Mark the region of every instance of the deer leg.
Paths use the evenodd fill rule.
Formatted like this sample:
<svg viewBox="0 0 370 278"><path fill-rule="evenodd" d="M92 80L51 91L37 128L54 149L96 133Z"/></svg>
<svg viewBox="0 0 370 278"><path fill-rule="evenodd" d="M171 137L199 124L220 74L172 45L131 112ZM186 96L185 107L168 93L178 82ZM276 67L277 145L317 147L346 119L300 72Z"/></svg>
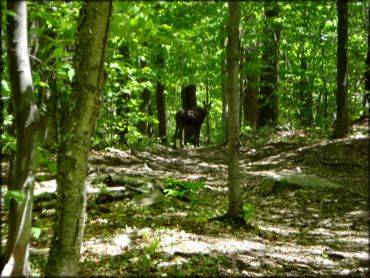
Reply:
<svg viewBox="0 0 370 278"><path fill-rule="evenodd" d="M200 130L200 128L197 128L196 131L195 136L196 134L195 142L195 144L198 148L200 144L199 145Z"/></svg>
<svg viewBox="0 0 370 278"><path fill-rule="evenodd" d="M180 146L182 149L183 147L182 139L183 137L183 131L184 127L183 129L184 126L181 124L180 123L179 132Z"/></svg>
<svg viewBox="0 0 370 278"><path fill-rule="evenodd" d="M174 142L173 147L176 148L176 142L178 135L179 128L179 124L176 123L175 133L174 138Z"/></svg>

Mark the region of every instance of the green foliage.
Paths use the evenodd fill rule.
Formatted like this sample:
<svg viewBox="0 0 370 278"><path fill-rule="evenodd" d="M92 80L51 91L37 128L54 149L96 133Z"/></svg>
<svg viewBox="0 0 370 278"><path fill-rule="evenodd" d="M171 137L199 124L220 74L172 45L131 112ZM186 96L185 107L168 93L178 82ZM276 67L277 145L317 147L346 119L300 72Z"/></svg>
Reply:
<svg viewBox="0 0 370 278"><path fill-rule="evenodd" d="M46 167L50 173L55 174L57 171L57 164L55 160L50 153L50 152L40 147L38 147L37 150L38 150L36 156L36 163L37 167L43 166L41 167Z"/></svg>
<svg viewBox="0 0 370 278"><path fill-rule="evenodd" d="M8 133L4 132L5 133L1 134L0 140L0 144L3 146L1 151L2 151L3 154L8 153L8 155L10 151L15 151L16 149L16 138L13 138L15 137L9 135Z"/></svg>
<svg viewBox="0 0 370 278"><path fill-rule="evenodd" d="M31 230L31 236L36 239L38 239L40 237L42 230L41 228L36 227L32 227Z"/></svg>
<svg viewBox="0 0 370 278"><path fill-rule="evenodd" d="M251 204L248 203L244 204L243 205L243 214L244 218L246 221L250 221L254 215L255 211L255 207Z"/></svg>
<svg viewBox="0 0 370 278"><path fill-rule="evenodd" d="M114 12L109 40L109 44L104 104L92 142L93 148L104 148L108 146L130 146L144 148L157 141L158 131L156 100L157 82L162 82L165 86L167 139L172 138L175 126L174 115L181 107L181 87L190 83L195 83L198 103L206 99L206 87L213 106L209 114L211 142L222 143L224 139L222 117L222 82L221 65L226 56L224 40L226 36L227 2L154 2L116 1L113 5ZM266 22L264 2L241 2L242 21L240 47L246 50L244 67L240 69L241 75L254 73L257 77L256 86L261 86L258 80L262 72L261 50L265 41L272 38L265 32L266 24L279 27L281 31L279 46L279 84L277 93L279 106L279 125L289 123L292 128L303 126L302 119L312 116L312 126L319 128L318 132L326 132L335 120L337 14L335 2L280 2L280 15L271 22ZM31 39L37 34L37 40L30 40L30 49L38 49L31 57L34 83L38 98L42 100L42 94L49 85L44 76L56 75L59 107L70 107L70 98L75 72L72 60L81 1L37 3L31 1L28 6L30 26L29 31ZM364 92L363 83L367 45L368 1L349 1L350 35L348 45L349 56L348 79L349 107L352 120L365 113L361 103ZM10 104L10 90L7 64L5 62L1 91L5 108ZM141 93L146 87L150 92L150 100L146 111L142 111ZM1 135L3 151L14 149L14 139ZM141 134L138 128L139 122L147 122L154 131L150 134ZM4 111L4 125L9 126L14 119ZM242 136L248 137L251 130L242 125ZM2 54L2 61L7 61L7 54L5 50ZM157 63L160 55L163 59L163 64ZM146 65L140 65L139 60L144 60ZM302 87L302 80L306 82L306 87ZM36 19L40 20L39 24L34 24ZM306 66L301 62L304 57ZM64 109L59 116L63 117ZM308 104L306 96L310 99Z"/></svg>
<svg viewBox="0 0 370 278"><path fill-rule="evenodd" d="M4 197L4 201L5 209L9 210L10 209L10 205L11 199L12 199L18 203L22 202L26 196L25 195L23 192L15 190L8 190Z"/></svg>
<svg viewBox="0 0 370 278"><path fill-rule="evenodd" d="M165 180L164 184L165 190L164 188L164 193L168 196L169 196L181 199L185 199L189 200L193 203L197 201L198 200L198 196L197 191L204 189L204 183L201 181L181 181L170 178L169 178Z"/></svg>
<svg viewBox="0 0 370 278"><path fill-rule="evenodd" d="M109 193L109 189L108 188L105 184L101 183L97 185L99 187L99 191L101 194L105 194Z"/></svg>
<svg viewBox="0 0 370 278"><path fill-rule="evenodd" d="M144 252L149 255L152 255L157 252L158 247L160 246L160 242L161 242L159 238L155 237L154 237L148 245L143 248Z"/></svg>

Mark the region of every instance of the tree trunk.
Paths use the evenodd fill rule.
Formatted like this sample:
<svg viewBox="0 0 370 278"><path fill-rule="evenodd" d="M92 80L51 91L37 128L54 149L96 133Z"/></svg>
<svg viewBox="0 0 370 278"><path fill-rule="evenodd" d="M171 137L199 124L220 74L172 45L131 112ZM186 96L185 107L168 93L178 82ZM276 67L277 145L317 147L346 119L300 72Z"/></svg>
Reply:
<svg viewBox="0 0 370 278"><path fill-rule="evenodd" d="M210 137L211 133L210 126L210 118L209 116L205 118L206 128L206 142L209 143L210 143ZM206 79L206 103L208 104L210 103L209 92L209 80L207 76Z"/></svg>
<svg viewBox="0 0 370 278"><path fill-rule="evenodd" d="M40 78L47 86L43 87L39 92L39 97L41 100L39 105L40 109L39 129L39 140L42 147L49 150L58 143L58 136L57 111L58 113L57 105L58 101L55 70L54 66L55 64L55 58L49 59L50 53L54 50L56 46L48 47L48 44L51 38L55 39L56 35L52 29L46 28L40 36L35 30L32 34L32 39L34 42L34 49L32 53L34 56L38 56L40 60L44 61L49 60L44 66L40 63L34 63L32 66L33 71L40 71ZM46 24L45 20L40 15L34 20L35 28L40 28ZM45 5L47 0L42 0L41 4Z"/></svg>
<svg viewBox="0 0 370 278"><path fill-rule="evenodd" d="M157 115L159 124L158 125L158 136L163 144L164 143L166 142L166 118L165 91L165 87L163 81L163 76L164 58L162 53L157 54L157 64L159 68L159 73L160 71L158 82L157 80L156 93Z"/></svg>
<svg viewBox="0 0 370 278"><path fill-rule="evenodd" d="M141 112L142 116L149 116L150 96L150 92L148 88L144 88L144 89L141 94L141 103L139 107L139 111ZM141 134L146 135L148 135L149 124L147 119L143 120L140 120L138 124L138 128Z"/></svg>
<svg viewBox="0 0 370 278"><path fill-rule="evenodd" d="M187 86L182 88L181 94L182 100L182 109L185 110L190 110L195 108L197 104L196 91L196 86L193 84ZM184 126L184 139L185 145L187 142L191 142L194 146L195 144L196 130L191 126Z"/></svg>
<svg viewBox="0 0 370 278"><path fill-rule="evenodd" d="M105 57L108 45L108 37L112 6L112 1L89 1L85 0L80 11L80 22L76 42L75 67L76 77L73 87L73 93L67 114L63 117L61 142L58 157L57 196L57 206L54 230L49 257L47 264L45 276L74 276L78 275L80 252L84 229L86 200L85 180L87 171L87 159L89 151L90 142L102 103L102 96L106 74L104 68Z"/></svg>
<svg viewBox="0 0 370 278"><path fill-rule="evenodd" d="M348 135L349 131L349 120L348 97L348 55L347 51L348 45L348 0L337 0L338 22L338 28L337 30L338 34L337 57L337 93L336 97L337 111L337 115L333 137L338 138L344 137Z"/></svg>
<svg viewBox="0 0 370 278"><path fill-rule="evenodd" d="M38 110L34 100L34 92L28 51L27 34L27 5L26 1L7 1L7 9L16 15L7 15L8 56L9 62L9 71L12 95L13 107L13 113L15 121L16 142L17 146L16 150L12 176L8 183L8 190L22 192L25 197L22 201L18 202L12 199L10 205L8 234L2 266L1 276L31 276L31 271L29 263L29 241L31 232L33 195L35 176L35 167L36 149L38 137Z"/></svg>
<svg viewBox="0 0 370 278"><path fill-rule="evenodd" d="M231 219L238 219L242 214L242 197L239 178L239 149L240 145L239 106L238 81L238 44L239 36L240 14L240 7L239 2L235 1L236 2L228 1L229 17L228 43L227 62L227 83L229 111L228 120L228 178L229 200L229 206L227 214Z"/></svg>
<svg viewBox="0 0 370 278"><path fill-rule="evenodd" d="M257 127L258 106L257 108L258 102L258 88L257 84L258 80L258 76L255 71L248 70L245 77L246 81L246 85L244 91L244 100L243 104L244 114L244 125L250 125L253 127ZM247 49L245 53L246 53L246 63L251 66L254 62L257 63L257 62L253 56L252 51L256 51L256 49Z"/></svg>
<svg viewBox="0 0 370 278"><path fill-rule="evenodd" d="M226 60L226 55L222 54L221 57L221 78L222 108L222 120L224 139L225 143L227 141L228 133L228 105L227 88L227 84L226 86L227 81L227 77ZM227 50L225 44L226 44L226 40L227 39L222 36L221 37L221 49L225 49L225 53ZM224 26L221 30L221 34L225 33Z"/></svg>
<svg viewBox="0 0 370 278"><path fill-rule="evenodd" d="M309 88L309 79L307 75L308 66L305 55L304 43L304 39L301 37L302 45L301 43L300 64L300 76L298 97L300 110L299 113L299 117L301 125L310 127L312 123L313 116L312 111L312 99L311 94Z"/></svg>
<svg viewBox="0 0 370 278"><path fill-rule="evenodd" d="M142 135L148 135L149 133L149 125L147 117L149 116L150 98L150 92L148 88L144 88L141 94L140 99L141 97L141 102L139 106L139 110L141 114L142 119L139 121L138 125L138 129ZM147 66L147 62L144 58L140 58L139 61L139 67L143 69ZM142 82L146 81L146 78L142 78Z"/></svg>
<svg viewBox="0 0 370 278"><path fill-rule="evenodd" d="M49 86L42 89L42 94L41 107L45 107L45 111L40 112L40 122L39 126L40 130L40 143L43 148L50 150L58 141L58 137L57 110L58 110L57 105L58 101L57 94L56 78L54 72L42 72L44 82Z"/></svg>
<svg viewBox="0 0 370 278"><path fill-rule="evenodd" d="M321 60L321 71L323 83L324 95L324 109L323 107L324 113L324 118L326 121L327 117L327 111L328 95L327 84L326 80L325 65L326 58L324 45L323 34L324 33L320 33L321 54L322 59ZM319 103L321 103L321 90L318 99ZM325 26L322 26L322 30L324 27ZM327 122L325 121L324 121L325 123Z"/></svg>
<svg viewBox="0 0 370 278"><path fill-rule="evenodd" d="M241 47L241 41L239 37L239 70L239 107L239 126L241 126L242 115L244 99L244 90L245 90L244 86L245 68L244 70L245 61L245 57L246 49L243 47Z"/></svg>
<svg viewBox="0 0 370 278"><path fill-rule="evenodd" d="M195 108L197 103L196 94L196 86L192 84L182 88L181 94L182 100L182 109L185 110L189 110Z"/></svg>
<svg viewBox="0 0 370 278"><path fill-rule="evenodd" d="M265 39L265 44L263 48L262 58L263 64L261 79L261 86L259 100L259 109L257 125L258 128L268 125L276 126L278 116L277 91L279 79L278 78L278 56L280 32L274 21L279 15L279 4L275 2L265 2L265 12L266 22L265 33L269 35L269 39Z"/></svg>
<svg viewBox="0 0 370 278"><path fill-rule="evenodd" d="M367 39L368 47L366 60L365 77L365 90L368 91L370 90L370 6L369 4L368 13L368 37Z"/></svg>

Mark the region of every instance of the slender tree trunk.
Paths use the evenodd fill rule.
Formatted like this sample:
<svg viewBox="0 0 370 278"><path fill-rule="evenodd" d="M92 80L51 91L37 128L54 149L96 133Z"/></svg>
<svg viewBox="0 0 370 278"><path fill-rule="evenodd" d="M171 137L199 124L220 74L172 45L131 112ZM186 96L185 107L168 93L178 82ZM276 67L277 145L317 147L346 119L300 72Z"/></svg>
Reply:
<svg viewBox="0 0 370 278"><path fill-rule="evenodd" d="M210 126L210 118L208 115L205 120L206 126L206 142L209 143L210 143L210 137L211 133ZM206 79L206 103L208 104L210 103L209 94L209 80L207 76Z"/></svg>
<svg viewBox="0 0 370 278"><path fill-rule="evenodd" d="M221 37L221 49L225 50L221 56L221 77L222 109L222 123L224 138L224 142L228 141L227 140L228 132L228 104L227 87L226 82L227 84L227 78L226 59L226 55L224 54L227 50L225 44L226 46L227 39L222 36ZM226 28L223 26L221 29L221 34L224 34Z"/></svg>
<svg viewBox="0 0 370 278"><path fill-rule="evenodd" d="M228 44L227 67L227 83L229 111L228 120L228 178L229 200L229 206L227 214L231 219L239 219L242 214L242 197L239 176L239 152L240 142L239 107L238 80L238 63L239 59L238 54L239 27L240 23L240 7L239 2L228 1L229 17Z"/></svg>
<svg viewBox="0 0 370 278"><path fill-rule="evenodd" d="M150 92L148 88L144 88L141 94L141 103L139 107L139 110L142 114L142 116L149 116L150 96ZM138 124L138 128L141 134L146 135L148 135L148 132L149 124L147 119L143 120L140 120Z"/></svg>
<svg viewBox="0 0 370 278"><path fill-rule="evenodd" d="M150 98L150 92L148 88L144 88L140 96L141 102L139 106L139 110L142 115L142 117L145 117L145 119L140 120L138 124L138 128L141 134L146 135L148 135L149 125L148 121L146 117L149 116ZM140 59L139 62L139 67L143 69L147 66L147 61L144 59ZM141 81L143 82L147 80L144 77Z"/></svg>
<svg viewBox="0 0 370 278"><path fill-rule="evenodd" d="M244 99L245 101L244 94L244 82L245 72L244 68L245 60L245 55L246 51L244 47L241 46L241 40L239 37L239 70L239 107L239 126L241 126L242 115L243 107Z"/></svg>
<svg viewBox="0 0 370 278"><path fill-rule="evenodd" d="M196 91L196 87L193 83L182 88L181 94L182 100L182 109L185 110L190 110L195 108L197 104ZM195 146L196 130L194 127L190 126L184 126L184 140L185 144L189 142L191 142Z"/></svg>
<svg viewBox="0 0 370 278"><path fill-rule="evenodd" d="M349 132L349 120L348 97L348 54L347 50L348 46L348 0L337 0L338 20L338 30L337 63L337 93L336 97L337 109L337 115L334 134L333 133L333 137L338 138L347 136Z"/></svg>
<svg viewBox="0 0 370 278"><path fill-rule="evenodd" d="M57 95L57 91L55 71L54 64L55 66L55 59L53 58L46 64L37 62L32 64L32 72L36 71L40 72L40 79L47 85L39 90L39 97L41 100L39 104L40 109L39 130L39 141L42 147L49 150L58 143L58 136L57 111L58 113L57 104L58 99ZM38 56L40 60L44 61L48 60L50 54L57 46L47 48L50 38L55 38L56 34L52 29L46 28L42 34L38 34L37 30L46 24L45 20L41 16L37 16L34 21L34 31L31 36L33 43L32 50L32 56ZM42 0L40 4L44 5L46 4L46 0Z"/></svg>
<svg viewBox="0 0 370 278"><path fill-rule="evenodd" d="M309 78L307 74L308 67L305 54L304 42L304 38L301 38L302 44L301 43L300 64L300 70L299 93L299 101L300 111L299 116L301 125L306 126L311 126L313 117L312 112L312 100L311 95L309 89Z"/></svg>
<svg viewBox="0 0 370 278"><path fill-rule="evenodd" d="M73 87L73 94L65 120L62 124L62 133L60 147L58 155L57 200L57 206L54 230L49 257L46 269L45 276L74 276L78 275L80 252L84 229L86 201L86 194L85 181L87 170L87 159L90 146L90 142L102 103L102 95L106 76L104 65L108 44L108 38L112 6L112 1L89 1L85 0L82 4L76 44L75 67L76 77Z"/></svg>
<svg viewBox="0 0 370 278"><path fill-rule="evenodd" d="M249 125L256 127L257 123L258 111L258 98L257 100L258 92L258 88L257 84L258 80L258 74L253 70L249 70L246 74L246 85L244 91L244 101L243 105L244 113L244 124ZM252 54L257 49L246 49L246 63L251 66L255 63L257 63ZM248 69L248 65L247 68Z"/></svg>
<svg viewBox="0 0 370 278"><path fill-rule="evenodd" d="M326 121L327 117L327 99L328 95L327 88L326 76L325 69L325 63L326 57L325 53L324 42L322 38L323 36L322 32L320 35L321 49L321 57L322 55L321 64L321 72L323 81L324 91L324 118ZM321 101L321 92L320 90L319 99L319 104Z"/></svg>
<svg viewBox="0 0 370 278"><path fill-rule="evenodd" d="M15 118L16 143L17 145L12 178L8 182L8 190L22 192L25 197L21 203L11 199L9 218L8 236L2 266L1 276L30 276L31 272L29 262L29 244L32 222L32 213L33 195L35 175L35 165L36 149L38 137L38 110L34 100L34 92L28 51L27 34L27 5L26 1L7 1L7 9L16 15L7 15L8 54L10 79L13 105L13 114Z"/></svg>
<svg viewBox="0 0 370 278"><path fill-rule="evenodd" d="M370 6L369 4L368 13L368 37L367 39L368 47L366 60L365 71L365 89L366 91L370 91Z"/></svg>
<svg viewBox="0 0 370 278"><path fill-rule="evenodd" d="M57 94L56 77L54 72L42 72L44 82L49 86L42 89L42 96L41 105L46 108L40 115L40 125L39 123L40 131L40 142L43 148L50 150L58 141L58 134L57 113L58 109L57 107L58 99Z"/></svg>
<svg viewBox="0 0 370 278"><path fill-rule="evenodd" d="M157 64L159 68L160 73L159 76L160 76L158 82L157 80L156 93L157 115L159 124L158 125L158 137L161 138L161 142L164 143L166 142L166 115L165 110L166 112L165 97L165 87L163 81L163 76L164 58L162 53L159 53L157 57Z"/></svg>
<svg viewBox="0 0 370 278"><path fill-rule="evenodd" d="M262 55L263 65L261 79L261 86L259 100L259 109L257 125L258 128L268 125L276 126L278 115L278 107L277 90L279 81L278 74L278 67L280 30L276 26L273 20L279 16L279 4L275 2L265 2L266 34L269 34L269 38L265 42Z"/></svg>

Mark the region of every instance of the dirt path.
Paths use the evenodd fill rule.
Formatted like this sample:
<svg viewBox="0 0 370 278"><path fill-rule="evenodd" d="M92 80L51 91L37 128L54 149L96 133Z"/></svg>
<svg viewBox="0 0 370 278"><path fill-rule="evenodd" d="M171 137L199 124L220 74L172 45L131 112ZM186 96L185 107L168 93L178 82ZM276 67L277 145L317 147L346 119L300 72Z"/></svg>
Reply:
<svg viewBox="0 0 370 278"><path fill-rule="evenodd" d="M367 183L367 157L368 143L365 138L337 141L321 141L312 145L290 142L280 142L258 147L245 146L241 150L241 181L244 192L244 201L249 203L256 209L251 222L253 229L236 229L216 221L206 221L210 217L224 213L227 207L226 191L227 171L226 149L222 147L189 148L184 150L160 147L149 152L136 152L135 156L112 149L109 153L95 153L91 158L91 172L95 172L99 167L108 173L118 173L127 175L152 177L162 179L170 177L181 180L203 180L207 188L200 193L200 202L194 205L176 200L168 200L159 206L151 208L138 207L129 200L99 207L89 214L84 246L84 274L120 275L127 273L137 275L169 273L167 275L246 275L250 276L281 275L350 275L367 276L369 269L368 247L369 241ZM259 187L264 177L290 174L315 174L341 184L340 188L313 187L270 194L264 196L260 194ZM110 267L106 269L107 259Z"/></svg>

